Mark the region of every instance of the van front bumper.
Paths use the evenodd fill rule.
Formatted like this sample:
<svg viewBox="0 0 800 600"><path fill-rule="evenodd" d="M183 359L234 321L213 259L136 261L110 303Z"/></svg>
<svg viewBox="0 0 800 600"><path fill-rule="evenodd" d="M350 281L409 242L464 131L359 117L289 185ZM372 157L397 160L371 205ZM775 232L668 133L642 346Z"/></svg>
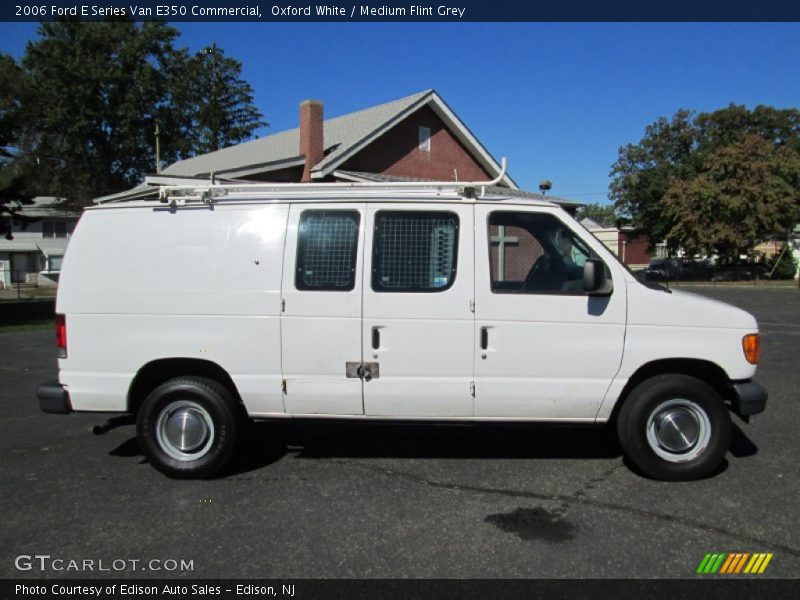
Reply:
<svg viewBox="0 0 800 600"><path fill-rule="evenodd" d="M59 414L69 414L72 410L68 393L59 382L52 382L40 385L37 394L41 410L46 413Z"/></svg>
<svg viewBox="0 0 800 600"><path fill-rule="evenodd" d="M768 395L766 388L754 380L747 381L737 382L732 383L732 386L734 394L732 400L732 409L734 413L742 417L746 417L764 412Z"/></svg>

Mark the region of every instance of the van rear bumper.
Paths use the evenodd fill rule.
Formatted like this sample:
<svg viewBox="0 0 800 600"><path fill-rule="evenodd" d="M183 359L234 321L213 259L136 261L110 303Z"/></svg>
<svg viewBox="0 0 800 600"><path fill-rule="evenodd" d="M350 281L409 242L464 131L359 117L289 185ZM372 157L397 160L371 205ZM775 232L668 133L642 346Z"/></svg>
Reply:
<svg viewBox="0 0 800 600"><path fill-rule="evenodd" d="M37 394L41 410L46 413L59 414L69 414L72 410L69 395L62 385L57 382L50 382L45 384L40 385Z"/></svg>
<svg viewBox="0 0 800 600"><path fill-rule="evenodd" d="M733 382L732 386L734 393L732 400L732 411L741 417L745 417L764 412L768 395L767 389L754 380L747 380L749 381Z"/></svg>

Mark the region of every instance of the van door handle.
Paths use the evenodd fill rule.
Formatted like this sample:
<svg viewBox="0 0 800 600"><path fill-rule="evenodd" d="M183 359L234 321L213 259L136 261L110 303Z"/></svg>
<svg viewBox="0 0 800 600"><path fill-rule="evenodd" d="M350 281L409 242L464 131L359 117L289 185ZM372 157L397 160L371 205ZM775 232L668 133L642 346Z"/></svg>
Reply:
<svg viewBox="0 0 800 600"><path fill-rule="evenodd" d="M373 327L371 336L372 342L372 349L375 350L379 349L380 345L380 331L379 327Z"/></svg>
<svg viewBox="0 0 800 600"><path fill-rule="evenodd" d="M482 327L481 330L480 338L481 350L488 350L488 327Z"/></svg>

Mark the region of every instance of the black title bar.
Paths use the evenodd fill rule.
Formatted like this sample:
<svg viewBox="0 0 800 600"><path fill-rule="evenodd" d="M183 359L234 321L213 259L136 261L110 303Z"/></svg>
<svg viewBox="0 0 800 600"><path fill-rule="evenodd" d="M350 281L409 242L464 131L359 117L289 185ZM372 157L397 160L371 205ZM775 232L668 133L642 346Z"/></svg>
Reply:
<svg viewBox="0 0 800 600"><path fill-rule="evenodd" d="M88 21L119 17L142 21L148 20L226 22L537 22L570 21L596 22L600 21L633 22L639 21L732 22L800 21L800 3L781 0L676 0L656 2L647 0L564 0L552 1L508 0L413 0L339 1L294 0L290 2L255 0L84 0L10 0L0 3L0 20L10 22L53 20L70 17Z"/></svg>
<svg viewBox="0 0 800 600"><path fill-rule="evenodd" d="M688 599L718 600L768 598L775 600L797 597L798 581L751 578L699 578L689 580L352 580L259 580L255 579L229 580L176 579L170 580L131 579L127 580L99 579L3 580L0 586L0 597L7 599L71 600L90 598L138 600L180 598L263 600L275 598L281 600L339 600L381 599L416 600L425 598L471 600L524 598L528 600L557 600L564 598L587 600L598 598L638 598L680 600Z"/></svg>

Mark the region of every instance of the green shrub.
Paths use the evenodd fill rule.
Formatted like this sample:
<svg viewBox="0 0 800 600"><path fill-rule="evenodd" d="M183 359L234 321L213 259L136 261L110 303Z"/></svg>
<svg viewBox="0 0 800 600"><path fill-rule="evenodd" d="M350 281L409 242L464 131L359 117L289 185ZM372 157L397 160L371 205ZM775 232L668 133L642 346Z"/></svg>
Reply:
<svg viewBox="0 0 800 600"><path fill-rule="evenodd" d="M797 273L798 267L798 263L792 251L792 247L788 247L784 253L779 253L767 263L768 269L772 274L771 278L775 280L782 280L793 279Z"/></svg>

